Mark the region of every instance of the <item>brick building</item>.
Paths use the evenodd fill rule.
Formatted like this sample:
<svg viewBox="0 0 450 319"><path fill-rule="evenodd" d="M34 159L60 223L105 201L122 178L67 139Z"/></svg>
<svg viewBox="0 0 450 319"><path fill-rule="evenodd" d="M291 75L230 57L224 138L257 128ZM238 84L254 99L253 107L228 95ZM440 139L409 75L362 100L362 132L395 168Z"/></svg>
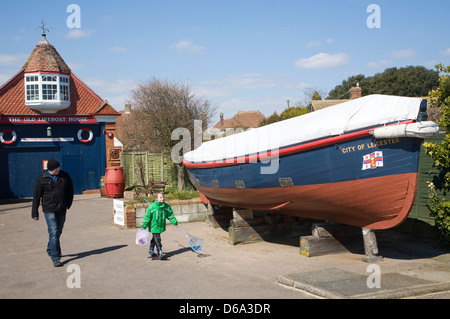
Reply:
<svg viewBox="0 0 450 319"><path fill-rule="evenodd" d="M255 128L259 126L259 124L265 117L261 112L257 111L240 111L231 118L229 119L224 119L222 112L220 115L220 120L215 124L213 128L223 131L227 129L232 129L241 128L245 129L250 128Z"/></svg>
<svg viewBox="0 0 450 319"><path fill-rule="evenodd" d="M0 199L26 197L32 196L35 178L46 168L46 161L52 157L59 161L63 170L68 171L72 177L76 194L93 189L98 189L101 176L105 175L106 166L120 165L120 150L114 147L115 119L120 115L115 109L93 91L71 71L53 45L48 42L44 33L41 40L36 46L23 66L16 74L0 87Z"/></svg>

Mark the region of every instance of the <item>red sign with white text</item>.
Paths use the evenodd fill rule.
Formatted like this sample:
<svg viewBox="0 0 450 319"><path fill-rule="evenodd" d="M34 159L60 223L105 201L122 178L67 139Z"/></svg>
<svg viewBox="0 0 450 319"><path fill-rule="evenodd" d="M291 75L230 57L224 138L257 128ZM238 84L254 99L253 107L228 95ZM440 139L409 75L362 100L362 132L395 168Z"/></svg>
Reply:
<svg viewBox="0 0 450 319"><path fill-rule="evenodd" d="M0 119L0 123L17 124L71 124L97 123L97 120L93 116L73 115L3 115Z"/></svg>

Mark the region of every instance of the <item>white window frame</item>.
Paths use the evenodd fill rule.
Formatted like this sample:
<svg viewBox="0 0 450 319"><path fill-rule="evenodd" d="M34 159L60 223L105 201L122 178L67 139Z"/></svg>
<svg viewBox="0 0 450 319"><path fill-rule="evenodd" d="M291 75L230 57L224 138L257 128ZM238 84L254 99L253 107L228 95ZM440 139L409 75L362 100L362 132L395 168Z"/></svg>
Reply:
<svg viewBox="0 0 450 319"><path fill-rule="evenodd" d="M60 100L62 101L66 101L70 102L70 78L67 76L60 76L59 79L59 92Z"/></svg>
<svg viewBox="0 0 450 319"><path fill-rule="evenodd" d="M49 73L28 73L24 75L25 89L25 104L30 107L38 109L50 107L50 111L55 111L66 108L70 105L70 76L68 75Z"/></svg>
<svg viewBox="0 0 450 319"><path fill-rule="evenodd" d="M25 76L25 100L28 101L36 101L40 100L39 89L39 80L38 76L32 75L27 75L29 76Z"/></svg>

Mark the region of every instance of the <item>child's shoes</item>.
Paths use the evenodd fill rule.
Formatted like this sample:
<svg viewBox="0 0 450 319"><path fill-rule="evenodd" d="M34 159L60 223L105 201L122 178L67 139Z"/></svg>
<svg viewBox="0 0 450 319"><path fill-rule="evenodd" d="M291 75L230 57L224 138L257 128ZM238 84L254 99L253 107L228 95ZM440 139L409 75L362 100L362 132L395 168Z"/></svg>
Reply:
<svg viewBox="0 0 450 319"><path fill-rule="evenodd" d="M157 255L154 251L154 247L155 246L151 245L150 244L149 253L151 257L156 257Z"/></svg>
<svg viewBox="0 0 450 319"><path fill-rule="evenodd" d="M158 249L158 255L160 260L162 260L165 256L165 254L161 251L163 250Z"/></svg>

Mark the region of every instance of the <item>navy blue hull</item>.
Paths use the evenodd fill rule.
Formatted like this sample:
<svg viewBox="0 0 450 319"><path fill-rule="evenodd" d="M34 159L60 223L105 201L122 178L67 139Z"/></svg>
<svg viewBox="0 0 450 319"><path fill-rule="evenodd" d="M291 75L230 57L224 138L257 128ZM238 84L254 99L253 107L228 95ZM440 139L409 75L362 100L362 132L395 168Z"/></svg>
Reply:
<svg viewBox="0 0 450 319"><path fill-rule="evenodd" d="M417 173L419 153L421 140L412 138L397 138L376 140L371 137L366 137L358 139L289 155L283 156L268 163L246 163L221 167L203 168L198 169L192 168L188 169L191 180L196 187L235 189L255 189L279 187L287 186L299 186L335 183L409 173ZM364 156L370 156L374 154L373 164L370 159L364 160Z"/></svg>
<svg viewBox="0 0 450 319"><path fill-rule="evenodd" d="M397 138L376 140L368 136L298 152L293 152L266 163L259 162L227 165L208 163L202 168L193 168L186 165L192 182L200 192L202 200L207 203L238 208L275 211L282 214L321 220L327 220L345 224L376 229L385 229L394 227L401 223L408 215L414 199L417 186L417 175L419 154L421 139L411 138ZM272 173L263 174L264 170Z"/></svg>

